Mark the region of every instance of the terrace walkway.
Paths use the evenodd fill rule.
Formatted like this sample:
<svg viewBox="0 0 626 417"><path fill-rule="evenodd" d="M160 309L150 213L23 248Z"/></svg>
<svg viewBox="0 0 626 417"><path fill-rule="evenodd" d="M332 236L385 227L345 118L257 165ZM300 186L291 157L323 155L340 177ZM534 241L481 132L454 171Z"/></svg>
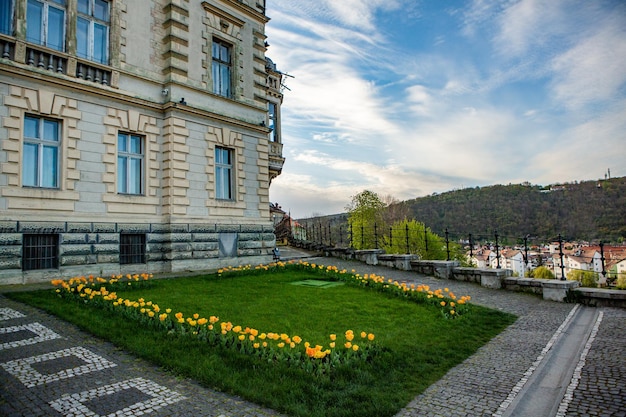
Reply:
<svg viewBox="0 0 626 417"><path fill-rule="evenodd" d="M327 258L311 258L311 262L355 270L361 274L372 273L396 280L426 284L436 288L447 287L458 295L470 295L474 303L514 313L520 317L515 323L411 402L397 416L546 416L626 416L626 309L596 308L545 301L531 295L487 289L474 284L439 280L410 272L370 266L358 262ZM225 417L275 416L280 414L237 398L202 387L193 381L178 378L81 331L74 326L31 307L11 301L0 294L0 416L97 416L114 414L120 416L202 416ZM289 248L281 249L281 259L307 257L306 253Z"/></svg>

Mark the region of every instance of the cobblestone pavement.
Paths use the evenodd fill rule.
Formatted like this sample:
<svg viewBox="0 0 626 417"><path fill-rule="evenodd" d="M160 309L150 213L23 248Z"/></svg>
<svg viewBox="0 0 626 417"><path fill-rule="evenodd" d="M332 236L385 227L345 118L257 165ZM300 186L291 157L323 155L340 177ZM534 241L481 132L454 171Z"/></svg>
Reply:
<svg viewBox="0 0 626 417"><path fill-rule="evenodd" d="M223 393L207 389L187 379L180 379L145 362L126 354L111 344L90 336L73 326L39 310L8 299L0 294L0 416L12 417L89 416L133 416L228 417L279 416L276 412Z"/></svg>
<svg viewBox="0 0 626 417"><path fill-rule="evenodd" d="M255 416L274 416L278 414L232 396L206 389L189 380L178 378L80 331L76 327L31 307L9 300L0 294L0 416L100 416L105 415L128 416L212 416L216 417ZM483 288L475 284L443 280L402 271L331 258L317 258L310 261L358 271L362 274L373 273L397 280L425 284L435 288L447 287L458 295L471 295L472 302L516 314L519 318L515 323L461 364L454 368L405 407L397 416L407 417L422 416L499 416L498 411L552 339L575 305L543 301L537 296ZM597 330L584 359L579 365L572 381L564 381L570 394L567 402L561 404L559 416L607 416L626 417L626 310L603 308Z"/></svg>

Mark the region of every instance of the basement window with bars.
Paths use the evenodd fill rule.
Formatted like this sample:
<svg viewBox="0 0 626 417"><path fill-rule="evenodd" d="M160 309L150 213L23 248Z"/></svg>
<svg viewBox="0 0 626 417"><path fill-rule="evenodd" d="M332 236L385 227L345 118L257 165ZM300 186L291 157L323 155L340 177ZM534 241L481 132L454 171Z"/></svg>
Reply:
<svg viewBox="0 0 626 417"><path fill-rule="evenodd" d="M58 269L59 242L59 234L23 234L22 259L22 270Z"/></svg>
<svg viewBox="0 0 626 417"><path fill-rule="evenodd" d="M146 234L130 233L120 233L120 264L142 264L146 262Z"/></svg>

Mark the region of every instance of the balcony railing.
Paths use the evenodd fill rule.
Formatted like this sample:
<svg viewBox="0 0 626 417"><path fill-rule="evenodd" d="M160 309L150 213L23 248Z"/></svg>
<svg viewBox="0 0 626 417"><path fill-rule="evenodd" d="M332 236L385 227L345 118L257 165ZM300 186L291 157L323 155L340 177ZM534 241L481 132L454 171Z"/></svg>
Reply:
<svg viewBox="0 0 626 417"><path fill-rule="evenodd" d="M47 72L63 75L106 86L117 87L116 85L112 85L112 79L113 71L109 67L86 60L80 59L71 55L44 47L31 44L26 44L19 42L12 38L0 36L0 56L1 58L10 60L18 64L26 65Z"/></svg>
<svg viewBox="0 0 626 417"><path fill-rule="evenodd" d="M0 38L0 45L1 57L5 59L9 59L12 60L14 59L15 47L15 42L13 42L3 38Z"/></svg>
<svg viewBox="0 0 626 417"><path fill-rule="evenodd" d="M47 53L41 50L38 50L28 47L26 49L26 64L50 71L67 75L67 58L51 53Z"/></svg>

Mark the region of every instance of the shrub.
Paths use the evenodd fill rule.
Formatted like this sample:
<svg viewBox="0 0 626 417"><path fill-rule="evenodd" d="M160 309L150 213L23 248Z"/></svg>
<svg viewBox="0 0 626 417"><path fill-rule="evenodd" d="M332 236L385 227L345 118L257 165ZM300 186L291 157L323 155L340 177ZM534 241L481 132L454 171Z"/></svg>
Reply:
<svg viewBox="0 0 626 417"><path fill-rule="evenodd" d="M592 271L576 270L569 272L566 279L570 280L579 281L582 287L597 287L598 274Z"/></svg>
<svg viewBox="0 0 626 417"><path fill-rule="evenodd" d="M531 272L530 276L534 278L543 279L554 279L555 277L553 272L548 268L544 266L539 266Z"/></svg>

